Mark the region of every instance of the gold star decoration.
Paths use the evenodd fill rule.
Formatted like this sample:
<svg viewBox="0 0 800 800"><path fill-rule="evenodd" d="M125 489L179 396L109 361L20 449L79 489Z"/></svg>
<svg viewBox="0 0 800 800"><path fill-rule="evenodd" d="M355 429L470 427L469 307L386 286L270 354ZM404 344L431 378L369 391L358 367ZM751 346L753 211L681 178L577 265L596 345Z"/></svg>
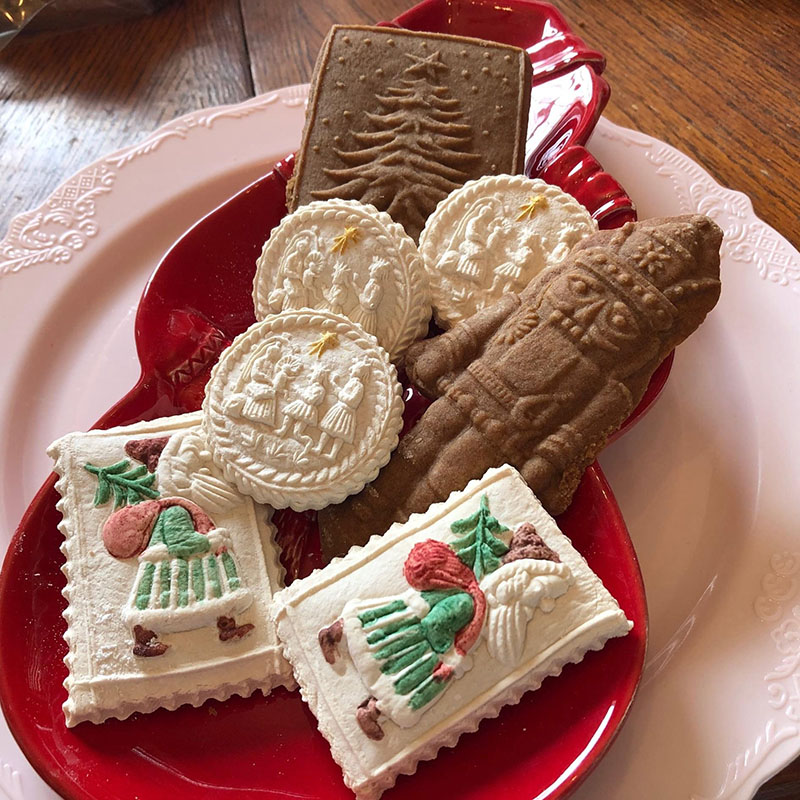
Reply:
<svg viewBox="0 0 800 800"><path fill-rule="evenodd" d="M314 342L310 345L309 352L312 355L316 355L319 359L326 350L334 348L338 346L339 342L337 334L330 331L326 331Z"/></svg>
<svg viewBox="0 0 800 800"><path fill-rule="evenodd" d="M532 218L538 208L547 208L548 202L546 198L540 195L536 196L531 195L525 204L519 207L520 212L516 218L516 221Z"/></svg>
<svg viewBox="0 0 800 800"><path fill-rule="evenodd" d="M345 228L343 233L335 237L331 249L331 253L343 253L351 243L355 243L359 240L361 233L359 229L355 226L349 227L345 227Z"/></svg>

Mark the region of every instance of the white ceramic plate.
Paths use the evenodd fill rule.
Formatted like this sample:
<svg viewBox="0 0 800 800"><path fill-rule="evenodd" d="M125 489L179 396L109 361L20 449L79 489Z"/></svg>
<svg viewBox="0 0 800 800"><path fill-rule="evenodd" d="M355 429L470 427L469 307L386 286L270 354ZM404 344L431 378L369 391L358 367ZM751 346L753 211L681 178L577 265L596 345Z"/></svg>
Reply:
<svg viewBox="0 0 800 800"><path fill-rule="evenodd" d="M725 229L722 300L701 330L680 348L665 392L646 418L602 455L601 461L623 511L642 563L651 614L650 650L643 683L627 724L605 759L575 796L581 800L714 800L750 798L761 783L800 753L800 546L795 547L796 495L800 486L800 430L794 409L800 393L800 254L756 217L746 196L720 187L702 168L666 144L601 120L588 147L636 200L641 217L699 211L714 217ZM303 122L305 87L290 87L237 105L197 112L170 123L138 145L95 162L59 188L43 206L16 219L0 249L0 549L5 550L18 519L50 469L45 446L67 430L84 429L134 384L138 371L133 342L133 317L142 287L163 253L190 225L297 146ZM27 764L4 725L0 729L0 791L13 800L37 800L56 797Z"/></svg>

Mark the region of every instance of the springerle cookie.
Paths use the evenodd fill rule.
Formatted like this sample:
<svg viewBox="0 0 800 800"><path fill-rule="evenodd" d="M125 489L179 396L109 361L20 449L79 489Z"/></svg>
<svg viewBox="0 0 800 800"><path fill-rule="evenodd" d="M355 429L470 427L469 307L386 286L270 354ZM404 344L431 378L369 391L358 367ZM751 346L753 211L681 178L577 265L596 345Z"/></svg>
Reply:
<svg viewBox="0 0 800 800"><path fill-rule="evenodd" d="M358 491L375 478L397 444L402 421L401 387L387 353L357 324L333 312L305 309L272 315L251 326L224 351L207 384L204 405L204 428L212 455L228 480L259 502L293 510L319 509Z"/></svg>
<svg viewBox="0 0 800 800"><path fill-rule="evenodd" d="M521 292L534 277L547 267L560 263L576 243L597 230L597 223L579 202L556 186L520 175L485 176L467 183L443 199L429 218L420 238L420 251L430 282L436 320L441 327L448 328L497 301L507 292Z"/></svg>
<svg viewBox="0 0 800 800"><path fill-rule="evenodd" d="M539 686L545 677L558 675L566 663L580 661L588 650L600 649L610 637L624 636L633 625L513 468L508 465L491 470L461 491L382 535L277 594L273 608L279 634L300 688L344 773L345 782L361 798L374 798L394 784L397 774L414 772L418 761L434 757L440 746L453 746L462 733L475 730L480 720Z"/></svg>
<svg viewBox="0 0 800 800"><path fill-rule="evenodd" d="M415 243L388 214L356 201L334 199L310 203L284 218L272 232L257 262L253 293L256 318L261 320L270 314L304 307L329 310L346 316L376 338L394 362L399 360L409 345L426 334L431 313L428 281Z"/></svg>
<svg viewBox="0 0 800 800"><path fill-rule="evenodd" d="M389 27L334 26L323 44L314 71L303 137L293 176L286 190L290 212L314 200L337 198L360 200L388 213L416 241L428 215L451 190L480 175L522 172L524 162L532 72L529 55L521 48L492 41Z"/></svg>
<svg viewBox="0 0 800 800"><path fill-rule="evenodd" d="M224 699L234 694L245 696L260 688L266 694L276 685L294 685L290 669L281 652L268 608L283 579L270 520L271 510L258 505L227 482L212 461L200 430L201 414L195 413L105 430L69 434L49 446L57 474L64 540L67 610L67 699L63 707L68 727L87 720L97 723L159 708L174 709L183 704L199 705L209 698Z"/></svg>

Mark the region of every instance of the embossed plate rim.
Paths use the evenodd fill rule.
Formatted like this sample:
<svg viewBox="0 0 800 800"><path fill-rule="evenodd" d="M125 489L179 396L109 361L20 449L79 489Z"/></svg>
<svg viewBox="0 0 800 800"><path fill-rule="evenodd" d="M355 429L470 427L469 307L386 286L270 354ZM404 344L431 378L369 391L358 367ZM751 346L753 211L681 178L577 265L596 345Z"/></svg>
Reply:
<svg viewBox="0 0 800 800"><path fill-rule="evenodd" d="M641 216L698 212L712 216L727 234L722 250L723 293L720 303L701 330L679 349L668 387L651 415L599 458L615 491L641 560L651 613L651 647L637 704L611 753L576 799L604 796L633 800L645 781L670 787L668 796L699 800L748 800L766 780L800 754L800 647L797 597L800 586L800 557L788 521L796 519L795 494L800 465L791 455L800 443L800 427L788 399L800 392L800 374L782 365L797 362L800 252L757 216L747 195L724 187L691 158L658 139L601 120L588 147L638 201ZM727 519L725 504L740 507L741 515L713 556L708 585L686 602L688 614L666 638L659 628L660 604L657 554L659 537L670 537L684 520L702 559L704 534L714 537L719 520ZM634 496L635 471L646 475L637 485L681 487L686 495L675 497L673 515L657 497ZM670 468L699 478L707 497L676 479ZM645 441L650 464L631 470L631 460ZM721 373L731 384L703 378L715 369L708 359L726 362ZM661 737L653 733L654 723L671 717L675 725L661 724ZM718 486L715 475L702 478L703 468L721 470ZM696 705L687 713L688 694ZM675 586L680 589L682 576L675 575Z"/></svg>

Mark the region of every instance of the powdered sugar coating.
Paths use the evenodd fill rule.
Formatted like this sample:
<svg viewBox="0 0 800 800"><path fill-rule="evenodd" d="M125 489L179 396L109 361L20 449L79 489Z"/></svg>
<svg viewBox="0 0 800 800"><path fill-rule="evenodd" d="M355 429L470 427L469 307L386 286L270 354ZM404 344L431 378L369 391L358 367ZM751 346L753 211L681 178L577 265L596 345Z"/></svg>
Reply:
<svg viewBox="0 0 800 800"><path fill-rule="evenodd" d="M413 774L419 761L435 758L439 747L455 745L462 733L476 730L482 719L496 716L504 705L517 703L524 692L538 688L546 677L560 674L563 665L580 661L588 650L600 650L609 638L626 635L632 626L621 609L511 466L490 470L423 514L412 515L406 523L393 525L384 535L372 537L364 547L353 547L344 558L334 559L326 568L292 584L275 597L273 612L286 656L291 663L302 694L317 719L320 731L329 740L333 757L343 769L345 783L363 800L373 800L393 785L398 774ZM379 739L366 735L355 712L371 692L349 649L347 612L354 602L368 603L406 593L408 586L402 569L413 547L428 540L452 541L451 523L473 512L481 495L487 494L492 511L510 530L530 521L550 548L558 554L561 563L535 566L539 573L527 582L566 578L566 567L575 579L566 591L543 585L536 588L538 608L521 620L527 635L518 653L499 640L493 654L485 637L468 654L466 663L455 666L457 682L433 706L414 719L393 720L391 707L379 719L384 735ZM319 632L344 617L344 635L332 665L319 643ZM492 595L507 566L526 570L531 564L521 560L500 568L486 590ZM487 623L485 634L491 636L491 623ZM447 663L449 652L441 658Z"/></svg>
<svg viewBox="0 0 800 800"><path fill-rule="evenodd" d="M199 705L211 697L222 701L235 693L246 697L258 688L266 694L276 685L294 686L290 668L282 656L275 629L267 612L273 593L282 585L283 571L278 561L270 510L254 504L250 498L239 496L239 501L214 514L214 539L221 539L220 528L234 551L242 584L251 591L252 601L235 622L255 625L251 635L236 642L220 642L212 620L199 620L192 630L178 630L170 623L172 616L167 608L157 633L170 648L158 658L140 658L132 652L133 639L126 616L139 565L135 557L119 559L106 552L100 532L113 510L113 503L93 505L98 480L83 467L88 462L106 465L125 457L124 445L129 441L154 436L180 437L198 432L201 420L199 412L111 429L69 434L50 445L48 452L54 459L59 478L56 487L61 497L57 506L63 517L58 527L65 536L61 549L66 561L62 569L68 582L62 592L68 604L64 612L68 652L64 659L68 672L64 684L68 695L63 708L68 728L86 720L99 723L111 717L124 719L134 712L146 713L159 708L174 709L183 704ZM180 487L160 487L157 479L153 487L183 497Z"/></svg>

